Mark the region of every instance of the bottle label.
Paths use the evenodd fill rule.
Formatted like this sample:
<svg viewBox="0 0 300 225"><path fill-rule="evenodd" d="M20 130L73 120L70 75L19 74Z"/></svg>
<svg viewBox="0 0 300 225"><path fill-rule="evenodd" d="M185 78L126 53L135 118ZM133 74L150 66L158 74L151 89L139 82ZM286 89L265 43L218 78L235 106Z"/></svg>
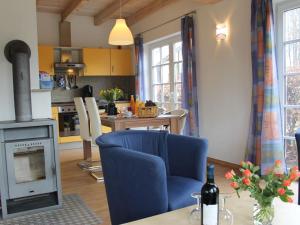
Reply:
<svg viewBox="0 0 300 225"><path fill-rule="evenodd" d="M209 205L203 204L203 225L218 225L218 205Z"/></svg>

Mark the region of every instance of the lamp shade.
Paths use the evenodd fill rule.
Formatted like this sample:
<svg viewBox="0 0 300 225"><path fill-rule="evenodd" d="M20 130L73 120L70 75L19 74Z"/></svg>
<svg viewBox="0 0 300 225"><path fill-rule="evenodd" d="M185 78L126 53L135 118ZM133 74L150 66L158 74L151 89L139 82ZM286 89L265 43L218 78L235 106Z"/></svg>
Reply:
<svg viewBox="0 0 300 225"><path fill-rule="evenodd" d="M109 44L112 45L130 45L134 43L133 36L131 32L126 23L125 19L117 19L115 24L113 28L110 33L109 38Z"/></svg>

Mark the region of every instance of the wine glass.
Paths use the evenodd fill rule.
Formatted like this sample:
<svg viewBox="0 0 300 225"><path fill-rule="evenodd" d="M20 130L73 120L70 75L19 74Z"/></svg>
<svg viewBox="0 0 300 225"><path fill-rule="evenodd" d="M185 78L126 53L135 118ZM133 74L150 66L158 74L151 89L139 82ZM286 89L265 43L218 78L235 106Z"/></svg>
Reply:
<svg viewBox="0 0 300 225"><path fill-rule="evenodd" d="M225 194L221 194L220 196L219 207L219 221L220 225L233 225L233 215L226 207L226 199L230 198L231 196Z"/></svg>
<svg viewBox="0 0 300 225"><path fill-rule="evenodd" d="M195 225L199 225L201 222L201 193L192 193L191 196L192 197L196 199L197 201L197 203L196 208L195 208L190 212L189 219L190 224Z"/></svg>

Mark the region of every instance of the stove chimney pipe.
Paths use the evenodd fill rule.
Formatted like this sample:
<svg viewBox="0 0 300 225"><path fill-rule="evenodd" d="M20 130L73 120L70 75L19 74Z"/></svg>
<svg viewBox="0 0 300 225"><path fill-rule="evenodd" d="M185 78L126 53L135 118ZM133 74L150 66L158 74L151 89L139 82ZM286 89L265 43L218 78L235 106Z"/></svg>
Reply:
<svg viewBox="0 0 300 225"><path fill-rule="evenodd" d="M29 61L31 53L29 46L24 42L19 40L13 40L8 43L5 48L4 53L8 61L12 63L13 71L13 84L14 94L15 114L17 122L21 122L32 121L31 93L30 82L30 66Z"/></svg>

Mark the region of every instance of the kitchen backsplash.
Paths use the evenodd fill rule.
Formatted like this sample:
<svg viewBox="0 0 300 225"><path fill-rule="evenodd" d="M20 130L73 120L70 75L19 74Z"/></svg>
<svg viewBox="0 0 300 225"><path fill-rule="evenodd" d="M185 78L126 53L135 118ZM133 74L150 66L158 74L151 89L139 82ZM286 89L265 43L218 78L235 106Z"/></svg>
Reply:
<svg viewBox="0 0 300 225"><path fill-rule="evenodd" d="M125 76L113 77L109 76L105 77L101 77L77 77L77 85L79 89L74 89L66 90L59 88L53 90L52 93L52 102L66 102L73 101L73 98L81 95L83 93L80 89L81 88L87 85L89 85L93 86L93 96L97 99L99 99L99 93L101 89L105 89L117 87L123 90L125 95L125 99L128 100L131 94L135 94L135 77L133 76L123 77Z"/></svg>

